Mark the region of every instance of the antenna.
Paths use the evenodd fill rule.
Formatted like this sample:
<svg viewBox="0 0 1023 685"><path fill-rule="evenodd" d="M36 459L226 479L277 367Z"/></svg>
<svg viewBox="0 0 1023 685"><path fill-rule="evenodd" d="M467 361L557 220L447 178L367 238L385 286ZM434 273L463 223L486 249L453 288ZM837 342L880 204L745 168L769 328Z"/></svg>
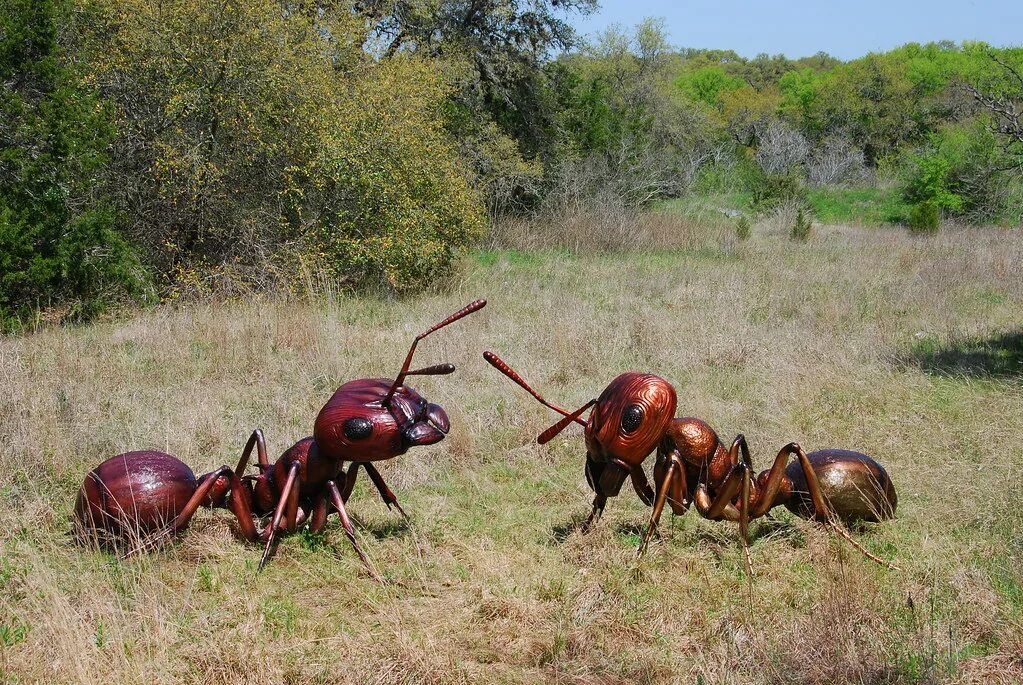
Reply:
<svg viewBox="0 0 1023 685"><path fill-rule="evenodd" d="M486 300L482 299L472 302L434 326L420 334L415 338L409 350L401 370L383 400L382 405L387 406L396 391L402 384L407 375L439 375L453 372L455 368L451 365L439 365L419 370L410 374L409 370L418 342L434 332L466 316L483 308L486 304ZM450 371L441 369L441 367L450 367Z"/></svg>
<svg viewBox="0 0 1023 685"><path fill-rule="evenodd" d="M538 444L542 445L547 443L566 428L573 421L578 421L581 414L593 405L596 404L596 400L591 400L571 414L563 418L540 434L537 439Z"/></svg>
<svg viewBox="0 0 1023 685"><path fill-rule="evenodd" d="M421 376L426 375L447 375L452 373L456 370L454 365L449 363L443 363L407 372L405 376L413 376L417 375Z"/></svg>
<svg viewBox="0 0 1023 685"><path fill-rule="evenodd" d="M485 351L483 355L485 360L495 368L529 393L542 404L566 417L573 416L566 410L547 401L538 393L530 387L528 383L499 357L494 353L490 351ZM584 426L587 424L577 416L571 419Z"/></svg>

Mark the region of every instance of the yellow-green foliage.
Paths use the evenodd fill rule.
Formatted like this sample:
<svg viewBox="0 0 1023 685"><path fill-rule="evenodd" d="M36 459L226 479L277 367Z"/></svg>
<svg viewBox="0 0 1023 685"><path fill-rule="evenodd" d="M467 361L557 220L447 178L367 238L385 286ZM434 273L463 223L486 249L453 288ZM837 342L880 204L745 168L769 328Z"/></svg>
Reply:
<svg viewBox="0 0 1023 685"><path fill-rule="evenodd" d="M327 119L320 135L321 148L316 162L324 182L325 206L313 241L318 253L335 259L334 272L345 276L344 269L353 269L360 280L370 279L400 290L423 281L445 270L457 248L479 238L485 225L480 196L471 189L436 111L447 89L429 64L413 59L393 58L377 66L353 86L351 93L338 101L336 115Z"/></svg>
<svg viewBox="0 0 1023 685"><path fill-rule="evenodd" d="M378 281L403 290L446 268L454 253L482 230L482 209L457 162L452 143L441 127L439 111L446 92L439 77L426 62L400 57L377 62L363 50L364 28L346 10L282 13L280 3L269 0L238 0L225 4L193 0L80 0L91 40L87 59L95 80L117 103L120 132L116 155L126 185L121 190L133 221L135 237L161 272L178 284L206 287L272 278L288 286L297 260L326 266L347 282Z"/></svg>

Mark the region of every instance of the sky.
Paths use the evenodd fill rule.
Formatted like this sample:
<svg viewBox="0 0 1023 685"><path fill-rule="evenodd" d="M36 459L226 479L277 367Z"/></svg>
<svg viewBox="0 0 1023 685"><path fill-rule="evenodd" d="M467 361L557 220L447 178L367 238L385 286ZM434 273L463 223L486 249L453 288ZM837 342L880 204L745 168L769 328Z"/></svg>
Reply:
<svg viewBox="0 0 1023 685"><path fill-rule="evenodd" d="M584 34L599 32L615 23L631 28L645 17L664 17L671 42L676 47L732 49L748 58L760 53L779 54L796 58L824 51L845 61L873 51L884 51L908 42L983 40L995 46L1023 45L1023 0L940 0L911 2L906 0L773 0L600 0L601 9L590 17L572 19L572 23Z"/></svg>

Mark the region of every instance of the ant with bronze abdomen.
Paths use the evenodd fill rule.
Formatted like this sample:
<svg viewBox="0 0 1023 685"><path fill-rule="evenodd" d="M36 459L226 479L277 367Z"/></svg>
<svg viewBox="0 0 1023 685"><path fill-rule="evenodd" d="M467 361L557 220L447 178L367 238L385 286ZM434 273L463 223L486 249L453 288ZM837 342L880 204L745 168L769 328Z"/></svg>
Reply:
<svg viewBox="0 0 1023 685"><path fill-rule="evenodd" d="M267 563L279 531L294 532L308 521L311 532L321 531L330 513L337 510L347 537L373 577L379 578L359 544L344 504L352 492L359 467L364 468L386 504L408 518L373 463L398 457L413 447L435 444L444 438L451 426L443 407L429 402L404 382L409 376L448 375L456 371L452 364L439 364L411 371L411 365L418 343L436 331L486 306L485 300L476 300L415 337L397 378L358 379L341 385L318 413L312 436L300 440L270 464L261 430L254 430L234 471L225 465L196 479L192 469L172 455L154 451L129 452L108 459L88 474L79 492L75 508L76 528L91 538L120 540L136 537L136 544L129 553L139 552L184 529L200 506L231 509L238 521L241 536L250 542L265 541L259 569ZM253 448L257 448L258 475L243 475ZM256 517L269 517L270 521L260 533L255 527Z"/></svg>
<svg viewBox="0 0 1023 685"><path fill-rule="evenodd" d="M677 395L673 386L661 377L647 373L627 372L617 376L596 399L571 412L548 402L494 352L483 353L486 361L563 418L540 434L536 442L546 444L573 422L583 426L586 449L585 476L595 495L592 510L582 527L585 532L601 515L609 497L617 496L627 477L640 499L654 510L637 553L643 555L654 533L666 502L674 514L683 515L693 503L701 516L713 520L727 520L739 523L750 571L748 552L748 521L765 515L772 507L784 505L800 517L824 522L865 555L880 564L891 565L861 547L840 523L858 520L878 521L894 516L898 497L886 470L870 456L849 450L827 449L807 454L797 442L789 443L778 452L771 468L755 475L745 436L739 435L727 449L707 422L691 417L676 418ZM655 449L654 488L650 486L641 464ZM592 406L588 419L580 418Z"/></svg>

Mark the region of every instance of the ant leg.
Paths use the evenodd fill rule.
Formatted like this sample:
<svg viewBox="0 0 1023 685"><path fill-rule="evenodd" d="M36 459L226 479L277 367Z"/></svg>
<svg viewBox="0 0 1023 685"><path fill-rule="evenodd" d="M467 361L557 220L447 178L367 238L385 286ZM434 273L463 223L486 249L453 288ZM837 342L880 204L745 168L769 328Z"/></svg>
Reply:
<svg viewBox="0 0 1023 685"><path fill-rule="evenodd" d="M183 529L188 525L192 517L208 496L209 492L221 477L228 477L232 492L247 493L241 479L228 466L224 465L206 476L180 512L167 526L142 540L124 555L128 557L153 548L162 541ZM243 496L231 497L229 506L237 518L241 533L248 541L255 541L258 537L253 518L250 501Z"/></svg>
<svg viewBox="0 0 1023 685"><path fill-rule="evenodd" d="M287 498L287 504L285 510L284 522L283 529L290 533L294 533L297 529L299 522L299 504L300 488L297 479L294 485L290 490L290 494Z"/></svg>
<svg viewBox="0 0 1023 685"><path fill-rule="evenodd" d="M770 470L762 472L758 475L754 489L752 510L750 514L751 518L758 518L766 514L774 505L778 494L785 479L785 470L790 456L797 453L799 446L795 443L790 443L782 448L778 453ZM814 499L815 507L818 505ZM820 499L823 505L823 498Z"/></svg>
<svg viewBox="0 0 1023 685"><path fill-rule="evenodd" d="M600 517L604 509L607 502L607 496L597 494L593 501L593 507L589 516L579 529L584 533L588 532L591 527Z"/></svg>
<svg viewBox="0 0 1023 685"><path fill-rule="evenodd" d="M264 435L260 428L256 428L249 437L244 448L237 467L234 472L243 477L249 459L254 446L257 451L258 468L262 473L270 468L266 448Z"/></svg>
<svg viewBox="0 0 1023 685"><path fill-rule="evenodd" d="M691 502L688 492L688 478L685 465L680 453L677 449L673 449L671 455L659 454L654 467L654 474L655 484L662 483L672 462L678 462L678 471L668 487L667 502L670 506L674 515L682 516L686 513Z"/></svg>
<svg viewBox="0 0 1023 685"><path fill-rule="evenodd" d="M684 515L688 507L688 501L685 495L687 488L687 478L684 464L681 459L681 455L678 450L673 450L669 458L659 454L658 462L655 467L656 498L647 531L636 555L641 556L645 551L652 537L656 533L659 520L666 502L670 504L674 515Z"/></svg>
<svg viewBox="0 0 1023 685"><path fill-rule="evenodd" d="M292 501L292 490L295 490L294 504L297 508L297 477L300 467L300 463L296 461L291 464L285 484L281 491L280 497L271 522L265 548L256 572L261 571L267 562L283 517L285 513L285 508L289 506Z"/></svg>
<svg viewBox="0 0 1023 685"><path fill-rule="evenodd" d="M732 464L738 463L740 451L741 452L742 460L752 471L753 466L748 445L744 434L738 434L734 440L729 450L729 459Z"/></svg>
<svg viewBox="0 0 1023 685"><path fill-rule="evenodd" d="M380 494L382 499L389 509L394 506L407 523L410 521L409 517L399 504L395 495L387 486L378 470L370 463L365 462L360 463L365 469Z"/></svg>
<svg viewBox="0 0 1023 685"><path fill-rule="evenodd" d="M363 562L372 577L379 582L383 582L371 564L368 558L364 553L356 540L354 527L347 513L342 496L335 482L331 480L327 482L326 486L330 495L333 505L337 509L344 530L346 534L358 555Z"/></svg>
<svg viewBox="0 0 1023 685"><path fill-rule="evenodd" d="M313 505L309 520L309 531L312 533L319 533L323 528L326 522L328 514L328 502L326 493L320 493L317 497Z"/></svg>
<svg viewBox="0 0 1023 685"><path fill-rule="evenodd" d="M672 486L675 479L679 477L685 479L684 470L674 451L665 475L657 481L657 490L656 497L646 533L637 551L637 558L644 554L655 531L667 499L669 490Z"/></svg>
<svg viewBox="0 0 1023 685"><path fill-rule="evenodd" d="M699 513L705 518L713 520L719 520L723 518L730 521L739 521L742 515L731 502L739 492L743 485L744 475L749 473L749 468L743 461L734 464L721 487L713 499L709 496L705 482L701 483L697 489L695 501Z"/></svg>
<svg viewBox="0 0 1023 685"><path fill-rule="evenodd" d="M813 469L805 452L798 443L790 443L785 449L790 449L795 452L798 458L806 480L808 489L818 517L824 520L831 528L865 556L870 559L893 570L901 570L896 566L873 554L867 550L853 538L828 507L819 486L816 473Z"/></svg>
<svg viewBox="0 0 1023 685"><path fill-rule="evenodd" d="M359 462L354 462L349 465L348 471L345 474L345 479L343 487L341 491L343 501L347 501L350 497L353 491L356 481L360 464Z"/></svg>
<svg viewBox="0 0 1023 685"><path fill-rule="evenodd" d="M750 506L751 484L751 469L748 467L742 470L742 479L739 511L740 515L739 524L743 547L745 564L748 578L752 580L753 576L752 562L749 547L749 537L748 530Z"/></svg>
<svg viewBox="0 0 1023 685"><path fill-rule="evenodd" d="M654 502L655 496L654 490L650 486L646 475L641 466L638 466L630 472L630 478L634 489L639 498L646 506L650 506Z"/></svg>

